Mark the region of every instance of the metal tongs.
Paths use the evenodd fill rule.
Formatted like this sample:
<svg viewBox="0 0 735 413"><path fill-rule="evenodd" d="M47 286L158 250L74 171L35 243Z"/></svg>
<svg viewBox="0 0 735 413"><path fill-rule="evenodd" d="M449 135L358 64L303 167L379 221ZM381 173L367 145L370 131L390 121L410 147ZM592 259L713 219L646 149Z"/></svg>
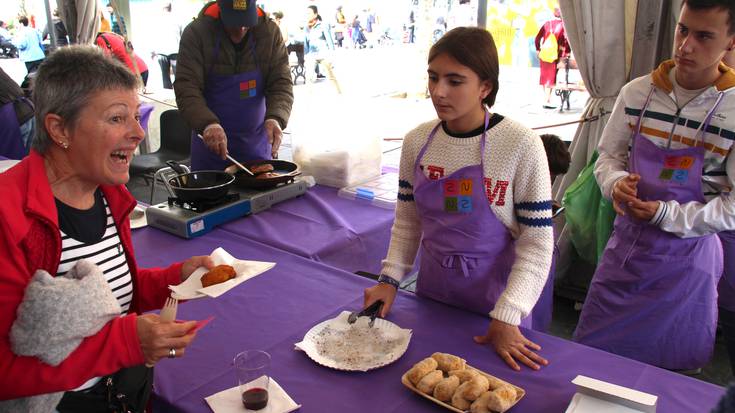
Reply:
<svg viewBox="0 0 735 413"><path fill-rule="evenodd" d="M380 312L384 303L382 300L377 300L372 304L359 312L352 312L347 320L349 324L354 324L359 317L370 317L369 327L373 327L375 319Z"/></svg>

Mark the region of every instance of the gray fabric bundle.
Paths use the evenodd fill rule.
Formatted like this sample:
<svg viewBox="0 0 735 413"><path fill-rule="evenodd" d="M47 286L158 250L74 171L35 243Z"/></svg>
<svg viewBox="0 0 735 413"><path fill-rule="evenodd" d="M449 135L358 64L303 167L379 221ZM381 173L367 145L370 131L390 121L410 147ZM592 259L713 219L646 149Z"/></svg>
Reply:
<svg viewBox="0 0 735 413"><path fill-rule="evenodd" d="M38 270L27 287L10 332L11 350L19 356L33 356L52 366L57 366L73 351L77 348L83 339L96 333L108 322L121 315L121 309L98 265L81 259L64 277L53 277L44 270ZM56 406L63 396L63 392L58 392L0 402L0 412L53 412Z"/></svg>

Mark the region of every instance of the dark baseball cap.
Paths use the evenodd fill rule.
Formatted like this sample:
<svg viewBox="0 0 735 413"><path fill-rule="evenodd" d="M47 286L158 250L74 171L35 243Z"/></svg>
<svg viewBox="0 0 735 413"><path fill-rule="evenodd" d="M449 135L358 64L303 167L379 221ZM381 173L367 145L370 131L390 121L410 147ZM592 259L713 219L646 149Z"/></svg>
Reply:
<svg viewBox="0 0 735 413"><path fill-rule="evenodd" d="M221 20L226 27L252 27L256 25L258 17L257 8L255 0L217 0L217 4L219 5L221 12Z"/></svg>

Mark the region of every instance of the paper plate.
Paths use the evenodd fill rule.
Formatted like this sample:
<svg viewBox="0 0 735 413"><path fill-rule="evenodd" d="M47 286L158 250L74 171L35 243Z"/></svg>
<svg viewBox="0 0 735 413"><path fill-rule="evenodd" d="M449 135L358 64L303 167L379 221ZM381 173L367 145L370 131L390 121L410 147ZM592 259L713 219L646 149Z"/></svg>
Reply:
<svg viewBox="0 0 735 413"><path fill-rule="evenodd" d="M131 229L135 229L147 226L147 219L145 211L145 208L137 204L134 209L130 214L130 225Z"/></svg>
<svg viewBox="0 0 735 413"><path fill-rule="evenodd" d="M296 349L304 351L310 358L320 365L338 370L349 371L366 371L376 369L392 363L398 359L404 354L408 347L412 333L410 329L403 329L388 320L376 318L373 327L368 327L369 317L360 317L352 326L346 321L351 312L345 311L335 318L324 321L311 328L306 334L301 342L295 344Z"/></svg>

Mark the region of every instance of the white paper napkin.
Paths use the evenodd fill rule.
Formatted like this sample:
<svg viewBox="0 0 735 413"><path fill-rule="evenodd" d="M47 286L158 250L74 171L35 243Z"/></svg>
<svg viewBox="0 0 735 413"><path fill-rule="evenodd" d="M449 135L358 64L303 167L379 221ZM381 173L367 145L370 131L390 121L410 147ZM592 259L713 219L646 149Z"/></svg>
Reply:
<svg viewBox="0 0 735 413"><path fill-rule="evenodd" d="M298 409L302 406L297 404L282 388L271 376L268 392L269 397L267 406L263 409L255 411L245 409L242 402L239 386L234 387L220 392L205 398L205 399L214 413L241 413L244 411L248 412L267 413L288 413Z"/></svg>
<svg viewBox="0 0 735 413"><path fill-rule="evenodd" d="M130 229L136 229L141 228L147 226L147 217L144 211L148 208L140 205L136 205L134 209L130 215Z"/></svg>
<svg viewBox="0 0 735 413"><path fill-rule="evenodd" d="M203 267L198 268L185 282L175 286L169 285L169 289L173 291L172 298L188 300L207 296L215 298L223 294L241 283L258 275L274 267L276 264L271 262L249 261L236 259L221 247L214 250L210 255L216 265L230 265L235 269L236 277L225 282L207 287L203 288L201 282L201 278L208 270Z"/></svg>

